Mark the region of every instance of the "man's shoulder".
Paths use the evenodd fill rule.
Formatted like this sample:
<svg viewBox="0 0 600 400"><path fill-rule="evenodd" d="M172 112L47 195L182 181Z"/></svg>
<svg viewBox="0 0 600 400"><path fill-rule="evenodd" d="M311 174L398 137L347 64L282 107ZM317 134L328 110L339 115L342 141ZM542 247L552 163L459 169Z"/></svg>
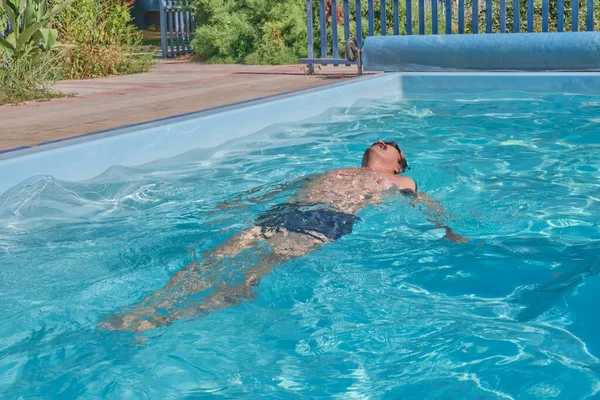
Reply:
<svg viewBox="0 0 600 400"><path fill-rule="evenodd" d="M416 184L414 180L408 177L402 176L397 176L393 177L393 179L396 184L401 189L409 189L415 191L416 191Z"/></svg>
<svg viewBox="0 0 600 400"><path fill-rule="evenodd" d="M356 174L360 173L364 171L362 168L341 168L337 169L329 170L321 174L321 176L332 175L334 175L342 173L348 174L349 173Z"/></svg>

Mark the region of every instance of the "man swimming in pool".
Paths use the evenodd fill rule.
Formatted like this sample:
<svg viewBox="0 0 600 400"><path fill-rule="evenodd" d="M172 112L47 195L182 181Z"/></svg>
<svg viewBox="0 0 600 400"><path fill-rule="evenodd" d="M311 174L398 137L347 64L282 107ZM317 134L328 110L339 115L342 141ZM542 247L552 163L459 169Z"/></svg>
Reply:
<svg viewBox="0 0 600 400"><path fill-rule="evenodd" d="M347 168L330 171L318 176L299 189L295 195L285 203L277 205L257 218L254 226L236 235L212 252L204 254L202 262L193 262L173 276L165 287L149 296L132 310L101 324L105 328L140 332L169 324L173 321L207 314L234 305L256 296L255 288L263 276L290 259L303 256L322 245L336 240L352 232L353 226L360 219L356 214L366 206L382 202L385 193L398 190L411 197L414 202L423 204L429 209L430 220L446 231L445 238L458 243L468 241L441 223L439 218L444 212L440 204L417 190L417 185L410 177L398 176L408 168L405 154L396 143L379 140L364 151L361 168ZM209 272L226 259L231 259L249 248L256 248L259 255L257 260L248 268L240 282L216 284ZM214 289L200 301L193 301L194 295L209 289ZM259 247L268 251L259 252Z"/></svg>

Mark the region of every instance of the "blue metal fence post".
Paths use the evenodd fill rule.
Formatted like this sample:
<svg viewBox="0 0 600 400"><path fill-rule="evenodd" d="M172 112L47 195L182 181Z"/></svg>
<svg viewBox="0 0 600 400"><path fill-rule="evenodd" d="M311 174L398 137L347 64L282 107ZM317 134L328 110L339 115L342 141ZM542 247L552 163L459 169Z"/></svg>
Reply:
<svg viewBox="0 0 600 400"><path fill-rule="evenodd" d="M486 33L492 33L492 0L486 0Z"/></svg>
<svg viewBox="0 0 600 400"><path fill-rule="evenodd" d="M195 22L194 15L195 9L191 9L189 12L189 27L190 47L190 52L193 51L191 45L192 40L195 33Z"/></svg>
<svg viewBox="0 0 600 400"><path fill-rule="evenodd" d="M446 3L446 12L445 10L446 16L445 14L446 20L446 34L452 34L452 0L446 0L445 5Z"/></svg>
<svg viewBox="0 0 600 400"><path fill-rule="evenodd" d="M368 35L373 37L374 33L374 0L368 0Z"/></svg>
<svg viewBox="0 0 600 400"><path fill-rule="evenodd" d="M549 4L549 0L542 0L542 31L544 32L548 32L549 30Z"/></svg>
<svg viewBox="0 0 600 400"><path fill-rule="evenodd" d="M164 0L160 0L159 9L160 33L161 31L161 48L162 58L167 58L167 24Z"/></svg>
<svg viewBox="0 0 600 400"><path fill-rule="evenodd" d="M356 28L357 32L356 35L359 48L362 48L362 17L361 4L361 0L356 0Z"/></svg>
<svg viewBox="0 0 600 400"><path fill-rule="evenodd" d="M515 33L519 33L520 31L520 4L519 0L513 0L513 32Z"/></svg>
<svg viewBox="0 0 600 400"><path fill-rule="evenodd" d="M438 34L438 16L437 1L439 0L431 0L432 16L432 34Z"/></svg>
<svg viewBox="0 0 600 400"><path fill-rule="evenodd" d="M190 13L187 7L184 11L183 17L184 23L184 33L185 37L184 42L184 51L188 53L191 49L190 45L191 41L190 28Z"/></svg>
<svg viewBox="0 0 600 400"><path fill-rule="evenodd" d="M176 46L178 54L181 54L183 47L181 31L180 19L181 13L181 8L177 4L174 12L175 24L175 28Z"/></svg>
<svg viewBox="0 0 600 400"><path fill-rule="evenodd" d="M332 29L332 44L333 58L337 59L339 58L338 43L337 20L337 5L336 0L331 0L331 7ZM340 64L333 65L336 66Z"/></svg>
<svg viewBox="0 0 600 400"><path fill-rule="evenodd" d="M344 14L344 40L348 40L350 36L350 23L349 4L349 0L344 0L343 10Z"/></svg>
<svg viewBox="0 0 600 400"><path fill-rule="evenodd" d="M394 28L393 26L394 31L394 35L398 35L400 34L399 25L399 0L393 0L393 20Z"/></svg>
<svg viewBox="0 0 600 400"><path fill-rule="evenodd" d="M500 32L502 33L506 33L506 4L505 0L500 0Z"/></svg>
<svg viewBox="0 0 600 400"><path fill-rule="evenodd" d="M577 32L578 30L578 15L579 11L578 6L578 1L576 1L578 0L572 1L572 32Z"/></svg>
<svg viewBox="0 0 600 400"><path fill-rule="evenodd" d="M534 11L534 1L532 0L528 0L527 3L527 31L529 32L533 32L534 30L534 17L533 19Z"/></svg>
<svg viewBox="0 0 600 400"><path fill-rule="evenodd" d="M408 35L412 35L412 1L410 0L406 0L406 34ZM460 0L463 1L465 0Z"/></svg>
<svg viewBox="0 0 600 400"><path fill-rule="evenodd" d="M460 34L464 34L464 9L465 3L464 5L464 0L458 0L458 33ZM514 0L517 1L519 0Z"/></svg>
<svg viewBox="0 0 600 400"><path fill-rule="evenodd" d="M188 54L189 50L190 38L188 32L188 25L187 18L188 8L186 4L184 2L184 7L182 11L182 15L181 17L183 28L183 30L182 34L184 39L184 47L183 51Z"/></svg>
<svg viewBox="0 0 600 400"><path fill-rule="evenodd" d="M424 0L420 0L418 1L419 7L419 14L418 18L419 22L419 34L424 36L425 32L424 9L425 8L424 4Z"/></svg>
<svg viewBox="0 0 600 400"><path fill-rule="evenodd" d="M587 26L586 30L589 31L593 31L594 29L594 17L593 13L594 7L594 0L587 0Z"/></svg>
<svg viewBox="0 0 600 400"><path fill-rule="evenodd" d="M564 28L564 1L562 0L558 0L557 7L557 31L559 32L563 32Z"/></svg>
<svg viewBox="0 0 600 400"><path fill-rule="evenodd" d="M478 2L477 0L473 0L472 3L472 33L477 35L478 31L478 17L479 9Z"/></svg>
<svg viewBox="0 0 600 400"><path fill-rule="evenodd" d="M190 7L189 10L189 14L190 24L189 28L190 40L190 52L191 50L191 42L195 33L195 7Z"/></svg>
<svg viewBox="0 0 600 400"><path fill-rule="evenodd" d="M178 30L178 16L176 8L175 10L176 4L174 0L171 4L171 13L173 21L173 29L171 33L173 37L175 49L175 54L176 56L179 52L179 39L177 34Z"/></svg>
<svg viewBox="0 0 600 400"><path fill-rule="evenodd" d="M320 31L321 53L320 58L327 59L327 38L326 21L326 17L325 0L319 0L319 7Z"/></svg>
<svg viewBox="0 0 600 400"><path fill-rule="evenodd" d="M167 1L166 8L166 9L168 13L167 17L168 23L168 35L170 44L171 54L173 55L176 53L175 48L175 39L173 34L174 30L174 20L173 5L173 1Z"/></svg>
<svg viewBox="0 0 600 400"><path fill-rule="evenodd" d="M381 36L386 36L386 0L380 0L380 18L381 32Z"/></svg>
<svg viewBox="0 0 600 400"><path fill-rule="evenodd" d="M312 0L306 0L307 18L307 23L308 45L307 54L309 59L314 59L314 48L313 25L313 11ZM314 71L314 64L309 62L308 67L308 73L313 75Z"/></svg>

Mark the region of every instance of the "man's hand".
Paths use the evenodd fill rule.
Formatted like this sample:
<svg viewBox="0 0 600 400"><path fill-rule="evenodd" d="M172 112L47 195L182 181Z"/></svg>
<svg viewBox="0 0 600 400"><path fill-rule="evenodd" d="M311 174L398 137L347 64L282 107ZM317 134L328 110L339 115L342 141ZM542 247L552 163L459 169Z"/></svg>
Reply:
<svg viewBox="0 0 600 400"><path fill-rule="evenodd" d="M444 238L452 241L456 243L466 243L470 241L470 239L464 237L459 235L452 231L451 227L444 226L446 233L444 236Z"/></svg>
<svg viewBox="0 0 600 400"><path fill-rule="evenodd" d="M471 241L469 239L457 234L449 227L445 225L443 219L448 216L441 203L438 201L431 198L426 193L419 192L414 199L414 203L418 203L426 206L427 208L425 214L429 217L428 220L433 223L439 228L443 228L447 231L443 238L450 240L455 243L465 243Z"/></svg>

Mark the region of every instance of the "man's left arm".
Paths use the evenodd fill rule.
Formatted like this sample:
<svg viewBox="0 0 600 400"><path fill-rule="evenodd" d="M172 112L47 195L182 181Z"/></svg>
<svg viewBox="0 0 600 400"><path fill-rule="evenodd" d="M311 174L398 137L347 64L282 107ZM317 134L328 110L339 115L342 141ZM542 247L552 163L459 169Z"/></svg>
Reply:
<svg viewBox="0 0 600 400"><path fill-rule="evenodd" d="M418 191L416 182L412 179L407 177L397 177L399 186L402 192L411 196L413 201L413 206L420 204L426 206L425 214L429 217L429 221L435 224L439 228L444 228L446 231L444 238L448 239L456 243L464 243L470 241L469 239L455 233L442 219L448 215L439 201L433 199L425 193Z"/></svg>

